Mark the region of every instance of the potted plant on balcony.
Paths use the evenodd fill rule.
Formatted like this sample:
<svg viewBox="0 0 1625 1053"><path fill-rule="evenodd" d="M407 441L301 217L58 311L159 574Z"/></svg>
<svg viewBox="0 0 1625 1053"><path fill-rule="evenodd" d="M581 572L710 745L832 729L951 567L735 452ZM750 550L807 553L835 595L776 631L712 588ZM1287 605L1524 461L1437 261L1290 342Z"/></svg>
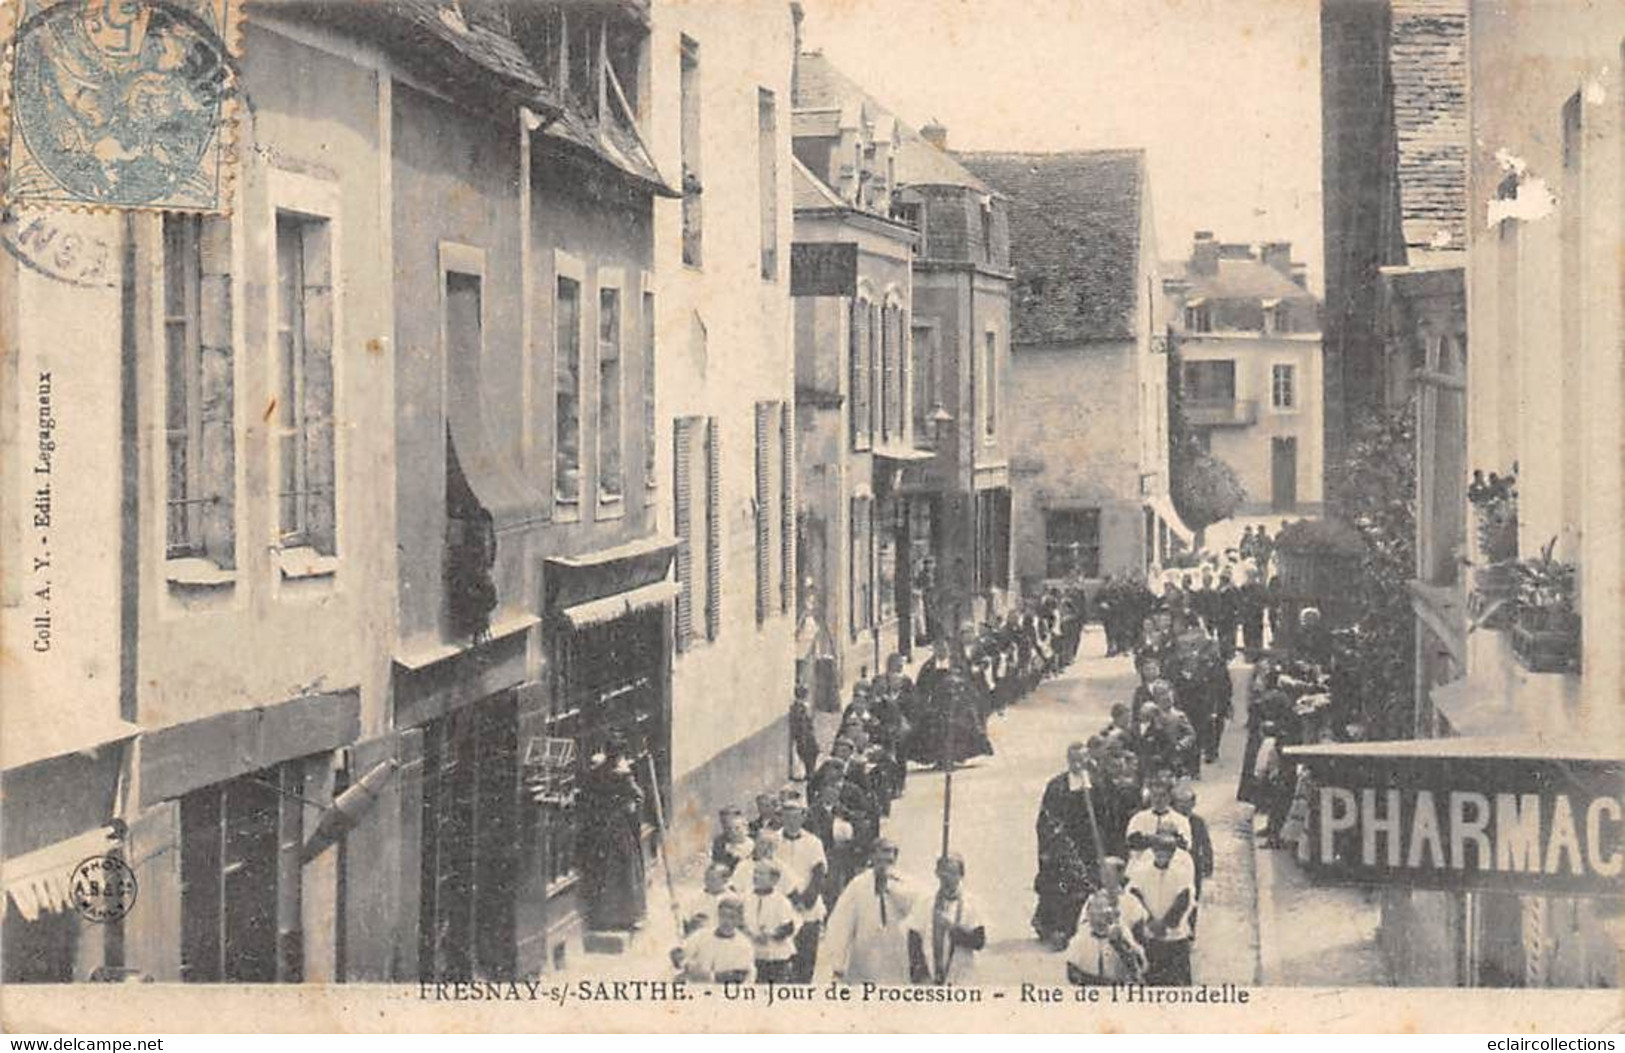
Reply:
<svg viewBox="0 0 1625 1053"><path fill-rule="evenodd" d="M1517 614L1513 634L1513 650L1520 663L1533 672L1571 672L1579 669L1581 620L1576 601L1576 570L1573 564L1558 561L1553 554L1556 543L1555 536L1542 548L1540 556L1518 562Z"/></svg>
<svg viewBox="0 0 1625 1053"><path fill-rule="evenodd" d="M1518 546L1518 501L1514 475L1503 477L1491 472L1486 480L1482 471L1475 470L1467 492L1475 512L1479 559L1473 570L1473 593L1469 609L1482 626L1494 629L1504 628L1510 621L1519 581L1517 566Z"/></svg>

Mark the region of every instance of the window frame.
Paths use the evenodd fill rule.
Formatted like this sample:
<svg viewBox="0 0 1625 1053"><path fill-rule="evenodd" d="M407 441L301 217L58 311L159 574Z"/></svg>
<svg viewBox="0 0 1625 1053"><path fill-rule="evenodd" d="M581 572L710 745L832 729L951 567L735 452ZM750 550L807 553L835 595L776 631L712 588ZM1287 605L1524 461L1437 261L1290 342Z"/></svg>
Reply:
<svg viewBox="0 0 1625 1053"><path fill-rule="evenodd" d="M625 414L628 296L624 272L618 268L598 267L594 290L594 428L594 492L596 496L596 518L602 520L624 516L626 491L626 427ZM614 436L609 436L604 412L606 405L603 388L606 343L604 337L604 299L606 293L614 293L616 309L615 329L616 377ZM619 490L614 492L605 490L604 454L607 439L612 439L619 451Z"/></svg>
<svg viewBox="0 0 1625 1053"><path fill-rule="evenodd" d="M983 365L981 383L984 392L985 402L982 413L983 443L987 445L994 444L998 438L999 352L999 335L995 329L988 329L984 331Z"/></svg>
<svg viewBox="0 0 1625 1053"><path fill-rule="evenodd" d="M778 162L779 116L776 93L769 88L757 86L757 106L758 124L757 133L759 210L760 218L760 278L766 282L778 282L780 269L778 248L779 238L779 166Z"/></svg>
<svg viewBox="0 0 1625 1053"><path fill-rule="evenodd" d="M1301 400L1299 396L1299 371L1297 362L1286 360L1271 360L1270 365L1270 403L1272 412L1281 415L1295 415L1301 412ZM1289 398L1285 403L1278 399L1279 390L1278 371L1287 370L1287 386Z"/></svg>
<svg viewBox="0 0 1625 1053"><path fill-rule="evenodd" d="M699 43L683 33L679 38L679 146L682 205L681 256L684 267L704 269L703 207L703 88Z"/></svg>
<svg viewBox="0 0 1625 1053"><path fill-rule="evenodd" d="M641 276L639 301L640 309L640 374L642 385L642 420L645 431L643 455L644 467L644 503L649 506L656 502L659 489L659 448L661 433L658 410L658 324L659 292L652 272L643 272Z"/></svg>
<svg viewBox="0 0 1625 1053"><path fill-rule="evenodd" d="M1080 552L1093 550L1092 568L1094 573L1083 574L1087 578L1100 578L1102 546L1103 509L1093 506L1074 507L1052 507L1043 509L1043 523L1046 578L1062 578L1070 576L1071 568L1060 574L1052 573L1055 550L1063 545L1078 544ZM1081 540L1064 543L1053 541L1052 522L1059 518L1075 517L1086 523L1093 523L1094 545L1086 547Z"/></svg>
<svg viewBox="0 0 1625 1053"><path fill-rule="evenodd" d="M307 225L325 224L327 265L329 270L329 318L331 350L331 402L333 474L332 497L333 553L323 553L309 544L289 545L282 531L280 494L272 493L270 549L276 554L281 580L337 577L348 549L346 509L339 493L343 479L347 479L347 446L337 422L344 418L345 386L343 356L338 353L343 341L346 285L343 268L343 222L340 185L334 181L274 168L267 172L268 195L267 222L270 232L265 249L268 294L265 298L267 329L273 346L265 357L270 392L282 391L280 355L273 344L280 326L281 279L277 223L285 215ZM267 427L270 486L279 489L282 476L281 437L278 426Z"/></svg>
<svg viewBox="0 0 1625 1053"><path fill-rule="evenodd" d="M860 289L859 293L850 299L848 314L847 369L849 390L847 399L849 442L850 449L860 452L871 449L873 444L872 425L873 414L872 365L870 361L870 332L871 302L866 291Z"/></svg>
<svg viewBox="0 0 1625 1053"><path fill-rule="evenodd" d="M581 259L557 250L554 256L554 271L549 296L551 331L551 386L550 485L556 522L573 522L579 519L585 485L581 478L585 467L583 452L585 393L584 357L586 348L587 316L586 306L590 285L586 279L586 269ZM562 416L559 407L561 371L564 361L560 346L560 286L566 280L576 286L575 350L576 370L575 391L576 413L574 469L577 475L577 488L574 495L566 495L561 488L560 453Z"/></svg>

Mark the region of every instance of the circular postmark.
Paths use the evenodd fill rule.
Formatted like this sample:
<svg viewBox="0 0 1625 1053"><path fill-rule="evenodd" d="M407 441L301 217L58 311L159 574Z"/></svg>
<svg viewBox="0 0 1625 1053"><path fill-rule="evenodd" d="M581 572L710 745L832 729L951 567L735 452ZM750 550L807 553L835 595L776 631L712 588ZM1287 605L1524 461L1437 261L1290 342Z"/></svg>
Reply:
<svg viewBox="0 0 1625 1053"><path fill-rule="evenodd" d="M229 61L220 26L213 24L209 4L184 5L156 0L63 0L44 6L18 29L13 70L14 127L39 171L30 181L56 185L58 192L78 200L128 206L148 205L181 197L211 194L215 180L212 161L229 81Z"/></svg>
<svg viewBox="0 0 1625 1053"><path fill-rule="evenodd" d="M76 867L72 875L70 892L72 904L79 915L89 921L99 923L111 922L123 918L134 905L137 893L137 881L131 868L117 856L105 855L87 858Z"/></svg>

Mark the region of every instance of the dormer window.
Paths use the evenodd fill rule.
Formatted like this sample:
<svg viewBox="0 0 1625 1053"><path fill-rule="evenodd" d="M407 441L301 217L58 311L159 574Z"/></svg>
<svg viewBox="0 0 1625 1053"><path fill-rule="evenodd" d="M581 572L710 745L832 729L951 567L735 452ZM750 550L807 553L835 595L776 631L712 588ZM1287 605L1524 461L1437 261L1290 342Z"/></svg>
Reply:
<svg viewBox="0 0 1625 1053"><path fill-rule="evenodd" d="M1262 301L1262 322L1261 327L1264 334L1274 334L1280 332L1281 301L1277 299Z"/></svg>
<svg viewBox="0 0 1625 1053"><path fill-rule="evenodd" d="M1212 327L1210 307L1204 299L1198 298L1187 303L1185 309L1185 327L1188 332L1201 333L1211 332Z"/></svg>

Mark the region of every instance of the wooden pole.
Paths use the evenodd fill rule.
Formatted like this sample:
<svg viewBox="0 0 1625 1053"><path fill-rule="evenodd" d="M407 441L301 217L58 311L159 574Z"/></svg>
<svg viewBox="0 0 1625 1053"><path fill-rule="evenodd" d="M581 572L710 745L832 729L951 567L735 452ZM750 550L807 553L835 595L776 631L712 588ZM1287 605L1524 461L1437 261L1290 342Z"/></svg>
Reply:
<svg viewBox="0 0 1625 1053"><path fill-rule="evenodd" d="M680 942L684 936L680 905L678 904L669 860L668 832L663 807L660 783L652 752L646 752L644 758L647 765L657 824L660 836L659 855L675 926L676 937Z"/></svg>

